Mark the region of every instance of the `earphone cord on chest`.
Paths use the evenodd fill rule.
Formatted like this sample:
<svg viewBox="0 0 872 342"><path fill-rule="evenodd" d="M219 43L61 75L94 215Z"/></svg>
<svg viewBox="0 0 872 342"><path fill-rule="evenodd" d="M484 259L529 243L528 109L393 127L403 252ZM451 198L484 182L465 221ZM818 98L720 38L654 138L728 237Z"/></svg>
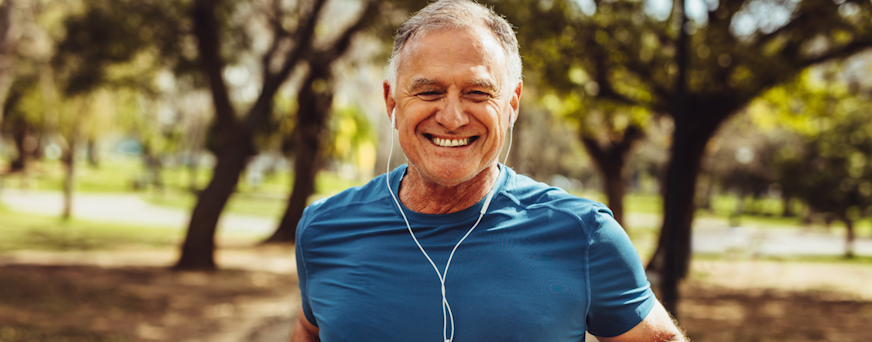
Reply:
<svg viewBox="0 0 872 342"><path fill-rule="evenodd" d="M452 342L455 332L455 328L452 311L446 297L445 280L451 262L456 251L462 242L468 237L481 221L496 191L496 183L500 178L504 170L501 168L498 176L491 190L488 194L480 211L480 215L474 224L458 242L453 248L446 263L444 270L441 272L416 237L397 197L391 189L389 177L390 173L390 162L394 146L393 143L393 133L396 117L392 111L391 142L386 171L386 181L387 189L394 201L400 213L403 218L409 232L415 243L434 269L439 279L441 287L443 319L443 340L446 342ZM513 129L510 129L509 147L505 156L504 165L507 161L511 146ZM449 336L448 329L450 322L451 331Z"/></svg>

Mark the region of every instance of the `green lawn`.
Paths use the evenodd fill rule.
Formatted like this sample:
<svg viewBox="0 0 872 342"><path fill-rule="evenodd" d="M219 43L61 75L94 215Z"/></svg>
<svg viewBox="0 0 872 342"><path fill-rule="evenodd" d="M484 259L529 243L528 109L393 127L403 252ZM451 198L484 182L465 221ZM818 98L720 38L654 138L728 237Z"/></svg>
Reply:
<svg viewBox="0 0 872 342"><path fill-rule="evenodd" d="M20 249L33 247L61 249L97 249L129 243L145 245L172 245L180 240L182 232L177 229L149 227L122 227L112 224L97 224L78 221L62 222L58 218L31 216L14 213L8 210L0 210L0 232L4 237L0 242L0 251L12 248ZM182 167L164 168L161 177L165 186L161 189L134 186L144 178L144 168L138 159L104 160L99 168L91 168L82 163L78 165L75 191L90 193L140 193L145 200L158 205L189 210L196 204L196 197L189 189L192 176L189 169ZM292 183L292 175L288 172L277 172L265 176L257 187L249 183L243 173L237 192L229 200L226 212L279 218L284 212ZM800 217L781 217L782 203L776 199L745 199L744 208L757 214L733 215L739 203L735 196L720 195L713 197L711 209L698 211L696 217L719 218L743 225L766 229L795 229L802 224ZM3 187L23 187L44 191L60 191L62 187L63 169L57 161L33 163L28 177L17 175L0 178ZM316 181L317 192L311 200L335 194L347 188L364 184L366 180L344 179L334 172L320 172ZM649 255L658 237L660 220L654 220L643 226L628 226L628 232L643 256ZM625 206L627 212L660 215L663 201L657 194L637 194L626 195ZM859 236L872 236L872 219L862 219L855 224ZM211 176L211 170L201 168L194 177L199 188L205 187ZM605 203L605 197L599 192L584 192L576 195ZM837 221L831 225L836 231L843 230L844 225ZM795 212L802 212L802 206L795 205ZM822 227L822 223L814 222L815 229Z"/></svg>
<svg viewBox="0 0 872 342"><path fill-rule="evenodd" d="M183 237L184 231L176 228L138 226L110 223L96 223L72 219L68 221L64 221L57 217L50 217L24 214L11 211L0 205L0 252L6 252L16 250L53 250L66 251L109 250L133 247L168 247L178 245Z"/></svg>

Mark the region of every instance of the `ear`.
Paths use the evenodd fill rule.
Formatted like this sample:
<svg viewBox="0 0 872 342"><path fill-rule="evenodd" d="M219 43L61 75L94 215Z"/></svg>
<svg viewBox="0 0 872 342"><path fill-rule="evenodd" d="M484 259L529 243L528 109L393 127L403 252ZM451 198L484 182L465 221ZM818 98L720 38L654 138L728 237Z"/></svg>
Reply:
<svg viewBox="0 0 872 342"><path fill-rule="evenodd" d="M395 112L396 102L394 98L391 93L391 88L389 83L387 80L383 82L384 95L384 99L386 106L386 112L388 115L393 127L395 128L396 124Z"/></svg>
<svg viewBox="0 0 872 342"><path fill-rule="evenodd" d="M512 109L512 116L510 119L510 126L513 128L519 114L520 99L523 91L523 81L518 81L518 83L514 90L512 94L512 98L510 101L510 105Z"/></svg>

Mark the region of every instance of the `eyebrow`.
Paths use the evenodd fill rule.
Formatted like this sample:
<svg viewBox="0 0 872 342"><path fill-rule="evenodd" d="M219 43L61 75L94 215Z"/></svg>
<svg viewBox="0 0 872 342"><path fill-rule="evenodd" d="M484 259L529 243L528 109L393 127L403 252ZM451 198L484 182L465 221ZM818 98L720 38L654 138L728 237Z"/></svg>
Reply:
<svg viewBox="0 0 872 342"><path fill-rule="evenodd" d="M411 80L411 84L409 88L413 90L426 86L440 85L440 83L437 79L433 78L420 77L415 79ZM493 90L497 90L498 88L496 84L493 80L487 79L474 79L468 82L467 82L466 86L481 87Z"/></svg>
<svg viewBox="0 0 872 342"><path fill-rule="evenodd" d="M422 77L420 78L416 78L412 80L409 89L413 89L412 90L420 88L424 86L428 86L437 85L439 84L439 81L435 79Z"/></svg>
<svg viewBox="0 0 872 342"><path fill-rule="evenodd" d="M486 79L475 79L469 82L468 81L468 85L476 87L481 87L492 90L498 90L497 84L492 81L494 80Z"/></svg>

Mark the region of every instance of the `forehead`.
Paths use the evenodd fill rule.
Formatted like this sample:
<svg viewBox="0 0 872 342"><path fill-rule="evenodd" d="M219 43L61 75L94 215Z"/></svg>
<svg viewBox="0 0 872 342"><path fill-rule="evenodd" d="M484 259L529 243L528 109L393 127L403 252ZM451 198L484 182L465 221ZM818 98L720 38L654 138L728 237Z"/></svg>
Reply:
<svg viewBox="0 0 872 342"><path fill-rule="evenodd" d="M497 83L502 81L506 72L506 66L507 60L500 44L488 28L480 26L475 26L467 28L434 30L418 33L403 47L397 76L400 83L410 87L409 81L415 84L437 83L450 78L455 80L459 78L474 83Z"/></svg>

